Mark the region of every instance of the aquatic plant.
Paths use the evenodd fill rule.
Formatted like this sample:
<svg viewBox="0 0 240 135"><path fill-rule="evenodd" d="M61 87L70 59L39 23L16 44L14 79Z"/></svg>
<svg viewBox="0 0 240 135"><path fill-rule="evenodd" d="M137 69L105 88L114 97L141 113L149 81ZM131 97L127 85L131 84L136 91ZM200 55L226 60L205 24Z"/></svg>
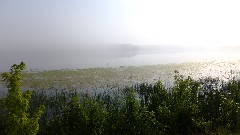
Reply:
<svg viewBox="0 0 240 135"><path fill-rule="evenodd" d="M186 77L181 75L176 70L174 78L174 84L170 87L165 85L160 81L153 84L149 83L143 83L124 88L120 86L116 89L109 91L106 90L102 92L90 93L75 88L70 85L52 85L47 89L36 89L32 92L31 96L26 92L28 96L19 92L20 88L19 76L24 66L19 66L15 65L11 71L5 75L5 81L10 82L19 82L15 84L7 83L15 86L8 89L15 91L11 98L12 102L7 103L10 99L10 97L0 98L0 134L13 133L20 133L19 127L27 127L23 129L26 133L43 135L48 134L86 134L90 135L99 134L133 134L135 135L150 134L236 134L240 133L240 80L233 78L226 81L222 81L218 78L214 78L208 77L195 80L191 77ZM23 124L18 118L23 118L26 123L32 119L36 111L38 112L40 104L46 107L43 115L39 118L40 114L36 119L39 124L39 129L37 133L36 127L33 133L27 131L29 124ZM14 118L8 113L11 109L13 113L16 113ZM5 121L14 122L20 122L15 125L11 124ZM90 72L96 72L93 68ZM12 126L16 129L8 128ZM22 112L24 115L17 114ZM19 109L21 104L23 108ZM16 112L17 108L20 112ZM133 68L128 69L133 71Z"/></svg>

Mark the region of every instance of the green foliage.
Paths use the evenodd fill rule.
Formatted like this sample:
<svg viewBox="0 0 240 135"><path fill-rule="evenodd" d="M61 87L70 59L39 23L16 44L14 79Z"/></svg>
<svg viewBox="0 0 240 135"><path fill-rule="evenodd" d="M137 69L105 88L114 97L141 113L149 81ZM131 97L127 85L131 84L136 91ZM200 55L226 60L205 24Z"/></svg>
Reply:
<svg viewBox="0 0 240 135"><path fill-rule="evenodd" d="M125 123L125 132L123 133L136 134L157 134L159 131L159 124L157 120L153 111L148 111L146 106L141 107L137 99L136 98L136 94L134 91L134 89L127 89L125 100L126 103L124 108L123 109L124 113L125 111L125 120L123 123L123 124Z"/></svg>
<svg viewBox="0 0 240 135"><path fill-rule="evenodd" d="M7 82L8 94L6 98L0 98L0 134L43 134L76 135L80 134L95 135L111 134L126 135L140 135L149 134L153 135L160 134L180 134L184 135L189 134L236 134L240 133L240 80L233 79L226 82L222 82L218 79L209 77L204 79L194 80L190 77L185 78L176 72L174 77L175 81L172 87L165 87L160 81L154 84L142 84L120 90L113 93L102 93L93 95L85 93L78 92L74 89L61 88L52 86L49 90L32 92L28 91L22 93L20 88L21 76L21 72L24 68L26 64L22 63L19 65L14 65L9 73L3 73L2 78ZM43 113L43 109L38 107L42 104L47 108L40 120L40 115Z"/></svg>
<svg viewBox="0 0 240 135"><path fill-rule="evenodd" d="M106 121L107 112L103 105L103 102L99 101L98 103L96 100L85 98L85 101L81 101L78 97L74 97L68 104L65 110L64 109L65 112L62 118L62 120L64 124L66 133L65 134L73 135L80 134L99 135L103 134ZM80 102L84 102L84 104L82 103Z"/></svg>
<svg viewBox="0 0 240 135"><path fill-rule="evenodd" d="M6 81L6 83L8 90L8 94L5 101L7 114L6 126L6 130L5 133L10 135L17 134L21 135L25 135L27 134L32 135L36 134L39 128L38 120L43 112L44 108L43 106L39 107L37 111L32 116L27 112L29 108L29 100L31 96L31 92L27 91L23 93L21 93L21 83L20 85L21 77L21 73L23 69L24 71L25 65L23 62L18 65L14 64L11 69L9 73L3 73L2 75L3 81Z"/></svg>
<svg viewBox="0 0 240 135"><path fill-rule="evenodd" d="M7 118L6 114L7 114L5 103L5 99L3 98L2 98L0 100L0 134L2 134L0 135L5 134L6 124L6 116Z"/></svg>
<svg viewBox="0 0 240 135"><path fill-rule="evenodd" d="M174 86L170 88L166 88L161 82L158 82L153 85L145 84L138 85L134 87L125 89L121 91L114 96L109 94L89 95L82 93L78 93L71 91L55 93L56 90L51 88L53 92L52 94L44 96L43 92L38 93L34 93L34 98L31 99L31 103L37 104L35 106L43 102L50 112L56 112L50 116L45 115L41 121L39 134L104 134L132 134L136 135L145 134L215 134L232 134L239 133L240 123L239 110L240 112L239 100L240 80L238 81L234 80L224 83L212 78L206 78L203 82L194 80L190 77L185 78L176 73Z"/></svg>

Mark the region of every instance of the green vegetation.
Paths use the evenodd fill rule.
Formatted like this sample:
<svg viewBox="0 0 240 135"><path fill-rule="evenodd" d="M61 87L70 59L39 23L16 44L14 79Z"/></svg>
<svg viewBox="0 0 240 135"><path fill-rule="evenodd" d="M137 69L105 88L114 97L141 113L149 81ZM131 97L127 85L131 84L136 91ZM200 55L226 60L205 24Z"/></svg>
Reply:
<svg viewBox="0 0 240 135"><path fill-rule="evenodd" d="M1 103L5 105L0 109L6 113L1 113L2 121L1 125L6 128L0 131L4 134L12 135L14 134L23 135L27 135L25 134L34 135L38 133L39 127L38 120L39 120L42 113L43 113L44 107L42 106L38 108L36 112L30 116L31 115L27 112L29 108L29 101L31 97L31 92L27 91L22 94L20 89L21 85L20 83L21 77L21 71L25 68L25 64L24 63L20 63L20 65L13 65L9 73L6 73L2 74L3 81L6 81L7 86L8 90L8 94L6 98L1 100Z"/></svg>
<svg viewBox="0 0 240 135"><path fill-rule="evenodd" d="M147 134L215 134L240 134L240 81L234 78L224 82L214 78L208 78L195 80L190 77L185 78L175 71L174 84L172 87L166 87L159 81L152 85L144 83L119 90L114 90L110 92L105 91L99 94L91 94L79 92L75 89L69 89L65 87L51 87L47 90L33 91L31 96L29 91L21 95L20 88L20 74L24 67L23 62L19 65L14 65L9 74L5 73L2 77L6 82L9 90L7 97L0 98L0 130L1 134L19 134L23 133L44 135L49 134L71 135L82 134L90 135L113 134L121 134L125 135L130 134L138 135ZM43 108L38 106L45 105L45 112L41 115Z"/></svg>
<svg viewBox="0 0 240 135"><path fill-rule="evenodd" d="M125 86L131 86L137 83L143 83L147 82L152 84L160 80L164 83L164 81L173 81L174 72L173 72L176 68L183 75L188 76L186 75L191 75L191 77L196 78L201 77L202 69L206 69L210 66L214 65L213 69L224 65L222 63L206 62L204 63L190 63L174 64L145 66L135 67L130 67L108 68L91 68L87 69L65 70L38 71L23 72L23 79L22 86L33 89L37 88L40 89L47 89L52 86L64 87L69 86L76 86L82 89L88 88L90 86L94 88L113 89L120 85L121 88L125 88ZM231 70L235 70L235 67L230 63L226 63L230 65L229 67ZM204 71L203 73L209 74ZM222 71L225 72L225 70ZM210 72L213 73L213 71Z"/></svg>

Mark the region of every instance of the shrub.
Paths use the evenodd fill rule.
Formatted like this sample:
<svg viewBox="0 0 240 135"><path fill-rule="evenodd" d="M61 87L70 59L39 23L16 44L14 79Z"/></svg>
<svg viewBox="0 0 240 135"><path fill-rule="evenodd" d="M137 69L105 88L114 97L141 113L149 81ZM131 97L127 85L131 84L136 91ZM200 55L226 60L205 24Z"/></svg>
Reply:
<svg viewBox="0 0 240 135"><path fill-rule="evenodd" d="M31 97L31 92L27 91L23 93L21 93L21 71L25 69L25 65L22 61L19 65L14 64L11 68L9 73L3 73L2 76L4 82L5 80L8 89L8 93L6 99L6 112L7 110L6 128L5 133L11 135L15 134L24 135L28 134L30 135L34 135L38 132L39 128L38 120L39 120L42 113L43 113L44 107L42 106L38 108L38 109L32 116L27 112L29 108L29 100Z"/></svg>

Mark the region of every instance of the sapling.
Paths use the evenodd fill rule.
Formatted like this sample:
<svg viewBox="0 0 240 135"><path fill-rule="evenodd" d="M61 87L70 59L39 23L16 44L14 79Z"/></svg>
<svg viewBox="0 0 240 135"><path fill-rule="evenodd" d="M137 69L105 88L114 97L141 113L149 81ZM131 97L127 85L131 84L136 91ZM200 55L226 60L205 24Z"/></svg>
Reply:
<svg viewBox="0 0 240 135"><path fill-rule="evenodd" d="M6 120L7 125L6 130L6 134L13 135L13 134L24 135L34 135L38 133L39 127L38 121L40 118L44 110L44 106L40 106L35 113L31 116L28 112L30 106L29 105L29 101L31 97L32 93L31 91L27 91L23 93L21 91L21 74L22 72L25 68L25 63L22 62L18 65L14 64L11 68L9 73L6 73L8 72L2 74L3 81L5 81L8 89L8 93L6 98L7 118L7 122Z"/></svg>

